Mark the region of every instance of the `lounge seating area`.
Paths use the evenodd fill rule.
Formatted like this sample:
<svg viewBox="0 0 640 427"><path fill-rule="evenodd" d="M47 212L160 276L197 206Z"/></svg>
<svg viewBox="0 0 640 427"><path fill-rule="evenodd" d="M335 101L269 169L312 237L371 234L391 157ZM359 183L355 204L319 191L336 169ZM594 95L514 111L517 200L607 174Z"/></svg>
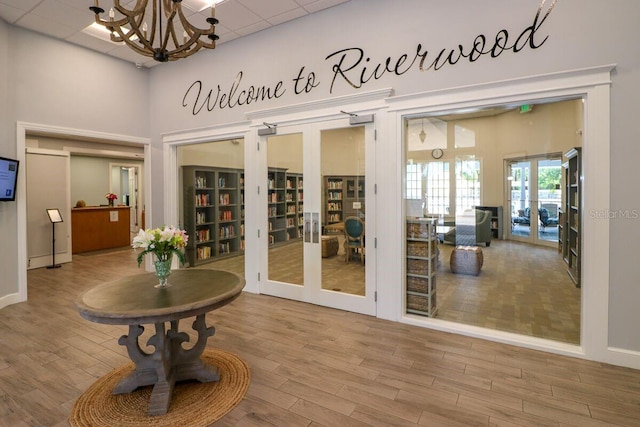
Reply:
<svg viewBox="0 0 640 427"><path fill-rule="evenodd" d="M543 231L545 227L557 226L559 222L557 215L557 210L556 210L555 216L551 216L548 208L544 207L540 207L538 210L538 217ZM530 208L526 208L526 209L518 211L518 217L512 217L512 225L523 225L530 226Z"/></svg>
<svg viewBox="0 0 640 427"><path fill-rule="evenodd" d="M445 242L459 246L478 246L484 243L487 247L490 246L492 237L491 224L492 213L487 210L473 209L457 217L455 227L445 234L443 240Z"/></svg>

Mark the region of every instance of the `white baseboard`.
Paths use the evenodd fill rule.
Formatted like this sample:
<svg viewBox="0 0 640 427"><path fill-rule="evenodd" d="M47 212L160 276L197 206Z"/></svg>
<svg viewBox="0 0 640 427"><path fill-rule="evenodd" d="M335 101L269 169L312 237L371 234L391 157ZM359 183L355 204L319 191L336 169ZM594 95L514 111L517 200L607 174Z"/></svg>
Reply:
<svg viewBox="0 0 640 427"><path fill-rule="evenodd" d="M25 301L27 300L25 299L21 299L19 293L15 293L13 294L9 294L4 296L0 298L0 309L1 309L10 305Z"/></svg>

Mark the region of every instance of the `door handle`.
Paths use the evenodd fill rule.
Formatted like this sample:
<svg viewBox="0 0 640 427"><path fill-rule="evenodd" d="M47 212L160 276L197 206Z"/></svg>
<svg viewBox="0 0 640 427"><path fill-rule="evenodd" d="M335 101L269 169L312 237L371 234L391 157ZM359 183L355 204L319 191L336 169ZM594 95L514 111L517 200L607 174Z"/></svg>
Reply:
<svg viewBox="0 0 640 427"><path fill-rule="evenodd" d="M312 237L313 239L313 243L319 243L319 213L316 212L312 214L313 233Z"/></svg>
<svg viewBox="0 0 640 427"><path fill-rule="evenodd" d="M309 212L305 212L307 213L304 213L304 242L306 243L310 243L311 241L311 215Z"/></svg>

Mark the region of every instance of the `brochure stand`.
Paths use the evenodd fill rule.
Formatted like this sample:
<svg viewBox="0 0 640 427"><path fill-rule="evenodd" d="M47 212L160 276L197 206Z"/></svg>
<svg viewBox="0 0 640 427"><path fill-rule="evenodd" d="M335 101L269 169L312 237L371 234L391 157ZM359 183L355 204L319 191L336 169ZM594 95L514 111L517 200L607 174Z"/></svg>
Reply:
<svg viewBox="0 0 640 427"><path fill-rule="evenodd" d="M55 263L55 223L64 222L58 209L46 209L49 218L52 225L52 264L46 267L49 269L58 268L62 265Z"/></svg>

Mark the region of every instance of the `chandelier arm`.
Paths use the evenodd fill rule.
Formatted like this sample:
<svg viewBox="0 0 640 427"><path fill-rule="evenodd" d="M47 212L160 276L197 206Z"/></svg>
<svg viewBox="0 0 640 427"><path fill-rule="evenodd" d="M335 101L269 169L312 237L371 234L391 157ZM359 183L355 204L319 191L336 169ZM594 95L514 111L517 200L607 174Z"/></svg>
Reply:
<svg viewBox="0 0 640 427"><path fill-rule="evenodd" d="M180 8L178 14L180 21L183 27L188 34L193 38L193 34L196 34L196 39L204 35L207 36L215 33L215 25L211 24L209 29L205 29L197 27L189 22L184 14Z"/></svg>
<svg viewBox="0 0 640 427"><path fill-rule="evenodd" d="M125 35L120 27L118 27L113 31L117 32L120 37L116 41L113 32L111 37L113 41L123 42L132 49L138 53L144 56L153 57L153 52L145 49L130 39Z"/></svg>
<svg viewBox="0 0 640 427"><path fill-rule="evenodd" d="M123 18L116 21L107 20L103 20L97 13L95 16L95 22L100 25L105 27L110 30L113 27L119 27L128 23L128 18Z"/></svg>
<svg viewBox="0 0 640 427"><path fill-rule="evenodd" d="M113 0L114 2L113 6L117 11L126 16L131 18L136 15L144 15L147 6L148 0L137 0L135 6L131 9L127 9L120 4L120 0Z"/></svg>
<svg viewBox="0 0 640 427"><path fill-rule="evenodd" d="M131 46L133 45L138 46L138 43L143 45L148 52L153 52L153 32L152 35L151 40L147 40L146 36L142 30L140 25L143 21L144 17L143 15L139 15L133 19L131 19L129 23L131 30L128 34L130 43L126 43ZM132 39L134 35L137 37L137 41Z"/></svg>
<svg viewBox="0 0 640 427"><path fill-rule="evenodd" d="M113 9L118 11L124 17L117 20L104 20L100 18L96 1L96 7L90 8L95 14L96 23L108 29L111 33L110 39L115 42L122 42L141 55L153 58L158 61L165 62L188 57L203 48L214 49L217 36L215 36L215 10L212 6L212 13L211 18L207 18L211 28L205 29L199 28L190 23L185 17L179 0L151 0L153 18L151 24L151 30L147 37L147 32L142 30L146 25L144 19L147 12L148 0L136 0L133 9L128 9L121 5L121 0L113 0ZM184 30L185 36L176 34L176 13ZM153 48L157 32L160 46ZM167 49L170 39L176 49ZM166 26L163 26L163 14L166 19ZM204 36L208 39L201 40Z"/></svg>
<svg viewBox="0 0 640 427"><path fill-rule="evenodd" d="M179 46L178 42L175 35L175 28L173 22L177 11L180 10L181 12L181 4L172 2L172 0L163 0L165 5L165 15L167 23L166 28L166 32L163 37L161 32L161 49L166 52L169 39L172 38L175 46ZM159 2L162 0L158 0Z"/></svg>
<svg viewBox="0 0 640 427"><path fill-rule="evenodd" d="M199 50L203 47L213 49L215 48L215 41L212 40L210 43L200 40L200 37L215 34L215 25L211 25L210 29L203 29L196 27L189 22L181 10L178 12L179 18L183 27L190 39L185 43L183 47L176 49L175 52L181 52L186 50L195 44L193 53Z"/></svg>

